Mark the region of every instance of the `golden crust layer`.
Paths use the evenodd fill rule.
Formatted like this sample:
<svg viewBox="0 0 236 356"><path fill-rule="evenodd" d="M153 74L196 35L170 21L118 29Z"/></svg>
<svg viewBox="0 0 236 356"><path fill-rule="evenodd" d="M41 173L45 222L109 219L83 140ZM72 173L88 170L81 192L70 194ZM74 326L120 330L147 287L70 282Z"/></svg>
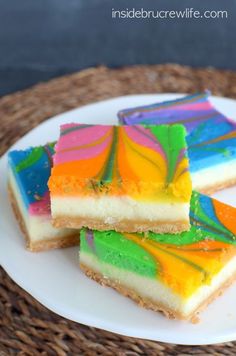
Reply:
<svg viewBox="0 0 236 356"><path fill-rule="evenodd" d="M198 192L209 195L219 191L233 186L236 185L236 178L235 178L213 185L214 186L209 186L201 189L197 189Z"/></svg>
<svg viewBox="0 0 236 356"><path fill-rule="evenodd" d="M26 243L26 247L28 251L35 252L44 251L52 249L62 248L74 246L79 244L79 232L74 233L70 235L56 238L49 238L42 241L38 241L34 242L31 241L25 222L22 216L16 200L13 191L10 186L10 184L8 184L8 191L12 208L14 212L16 218L18 222Z"/></svg>
<svg viewBox="0 0 236 356"><path fill-rule="evenodd" d="M101 285L110 287L114 289L123 295L130 298L134 301L141 307L155 311L162 312L167 318L172 319L184 320L189 321L192 323L196 323L199 321L198 314L208 306L212 302L226 290L233 282L236 278L236 273L227 280L205 300L190 314L186 316L179 312L171 309L160 303L155 302L148 298L141 297L136 291L127 288L106 277L105 279L100 273L94 271L89 267L84 264L80 263L80 267L83 272L90 278L96 281Z"/></svg>
<svg viewBox="0 0 236 356"><path fill-rule="evenodd" d="M171 233L175 234L179 233L183 231L189 231L190 227L189 221L177 221L170 223L170 221L155 221L151 222L147 221L139 221L141 220L134 221L126 220L114 222L111 224L106 224L103 220L87 218L76 217L70 216L56 216L58 217L53 217L52 222L53 226L59 228L64 228L62 227L80 229L83 227L86 227L92 230L99 230L101 231L114 230L118 232L125 232L127 233L152 231L158 233Z"/></svg>

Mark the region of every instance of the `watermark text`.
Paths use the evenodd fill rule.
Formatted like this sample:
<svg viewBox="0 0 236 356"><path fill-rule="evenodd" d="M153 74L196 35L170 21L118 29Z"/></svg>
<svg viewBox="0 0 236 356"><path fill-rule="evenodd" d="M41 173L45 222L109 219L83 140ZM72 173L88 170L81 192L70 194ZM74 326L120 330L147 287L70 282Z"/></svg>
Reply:
<svg viewBox="0 0 236 356"><path fill-rule="evenodd" d="M228 11L224 10L212 10L200 11L193 8L186 8L183 10L147 10L143 8L137 9L135 8L119 10L112 8L112 18L121 19L224 19L228 18Z"/></svg>

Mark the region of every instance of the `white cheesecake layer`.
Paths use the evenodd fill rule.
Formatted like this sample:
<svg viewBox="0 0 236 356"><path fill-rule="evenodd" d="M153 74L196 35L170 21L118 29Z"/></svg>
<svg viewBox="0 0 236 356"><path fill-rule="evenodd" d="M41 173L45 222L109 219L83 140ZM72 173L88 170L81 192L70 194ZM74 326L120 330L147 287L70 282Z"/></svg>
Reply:
<svg viewBox="0 0 236 356"><path fill-rule="evenodd" d="M139 220L154 221L189 221L189 203L156 203L142 202L126 197L112 197L104 196L100 198L86 197L51 197L51 209L53 217L61 216L82 217L88 217L96 219L102 219L105 223L110 224L124 220L131 220L135 221Z"/></svg>
<svg viewBox="0 0 236 356"><path fill-rule="evenodd" d="M203 169L197 172L191 174L193 189L197 191L201 191L201 189L205 190L205 189L213 187L224 183L225 182L236 179L236 160L232 160L221 164L215 165L211 167Z"/></svg>
<svg viewBox="0 0 236 356"><path fill-rule="evenodd" d="M102 274L104 277L116 282L122 286L134 291L141 297L152 301L180 314L186 319L203 303L228 280L236 273L236 257L232 258L212 280L210 285L206 285L199 287L193 295L186 299L177 294L167 286L157 279L142 276L130 271L125 270L103 262L101 261L94 255L81 251L80 254L80 263L86 266L94 272Z"/></svg>
<svg viewBox="0 0 236 356"><path fill-rule="evenodd" d="M55 238L65 237L66 236L71 235L74 230L72 229L67 229L61 228L59 229L52 226L51 221L51 215L30 215L24 203L16 180L11 170L9 170L9 183L13 193L21 215L24 221L31 242L35 242L47 240Z"/></svg>

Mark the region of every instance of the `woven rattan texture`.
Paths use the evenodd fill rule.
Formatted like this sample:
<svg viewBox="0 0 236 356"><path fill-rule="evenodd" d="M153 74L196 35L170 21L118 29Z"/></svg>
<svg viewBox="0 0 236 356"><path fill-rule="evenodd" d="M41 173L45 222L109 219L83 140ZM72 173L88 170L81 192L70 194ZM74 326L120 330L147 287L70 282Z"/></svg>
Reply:
<svg viewBox="0 0 236 356"><path fill-rule="evenodd" d="M1 124L0 139L0 153L2 154L17 140L23 135L38 124L51 116L88 103L122 95L142 93L178 92L187 93L210 89L214 95L236 98L236 72L215 70L211 68L203 69L197 69L171 64L169 65L143 66L130 67L119 69L108 69L104 67L90 69L56 79L35 86L27 90L0 98L0 120ZM218 345L200 346L191 347L160 343L125 337L71 322L54 314L41 305L14 283L1 268L0 271L0 356L9 355L126 355L182 355L236 355L236 342Z"/></svg>

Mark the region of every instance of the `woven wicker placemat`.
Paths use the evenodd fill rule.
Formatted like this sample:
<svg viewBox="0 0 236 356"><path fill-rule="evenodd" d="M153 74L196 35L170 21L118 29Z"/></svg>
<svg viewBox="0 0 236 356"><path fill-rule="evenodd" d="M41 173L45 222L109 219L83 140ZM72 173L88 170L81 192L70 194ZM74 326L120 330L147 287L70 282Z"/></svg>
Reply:
<svg viewBox="0 0 236 356"><path fill-rule="evenodd" d="M0 139L0 154L4 153L9 147L24 134L44 120L54 115L91 102L128 94L145 93L176 92L188 93L210 89L214 95L236 98L236 72L216 70L211 68L199 69L176 65L156 65L154 66L140 66L117 69L110 69L103 67L89 69L40 84L26 90L0 98L0 120L1 124ZM49 311L14 283L1 268L0 271L0 356L7 355L117 355L224 355L236 356L236 342L214 345L192 347L161 343L126 337L71 322Z"/></svg>

